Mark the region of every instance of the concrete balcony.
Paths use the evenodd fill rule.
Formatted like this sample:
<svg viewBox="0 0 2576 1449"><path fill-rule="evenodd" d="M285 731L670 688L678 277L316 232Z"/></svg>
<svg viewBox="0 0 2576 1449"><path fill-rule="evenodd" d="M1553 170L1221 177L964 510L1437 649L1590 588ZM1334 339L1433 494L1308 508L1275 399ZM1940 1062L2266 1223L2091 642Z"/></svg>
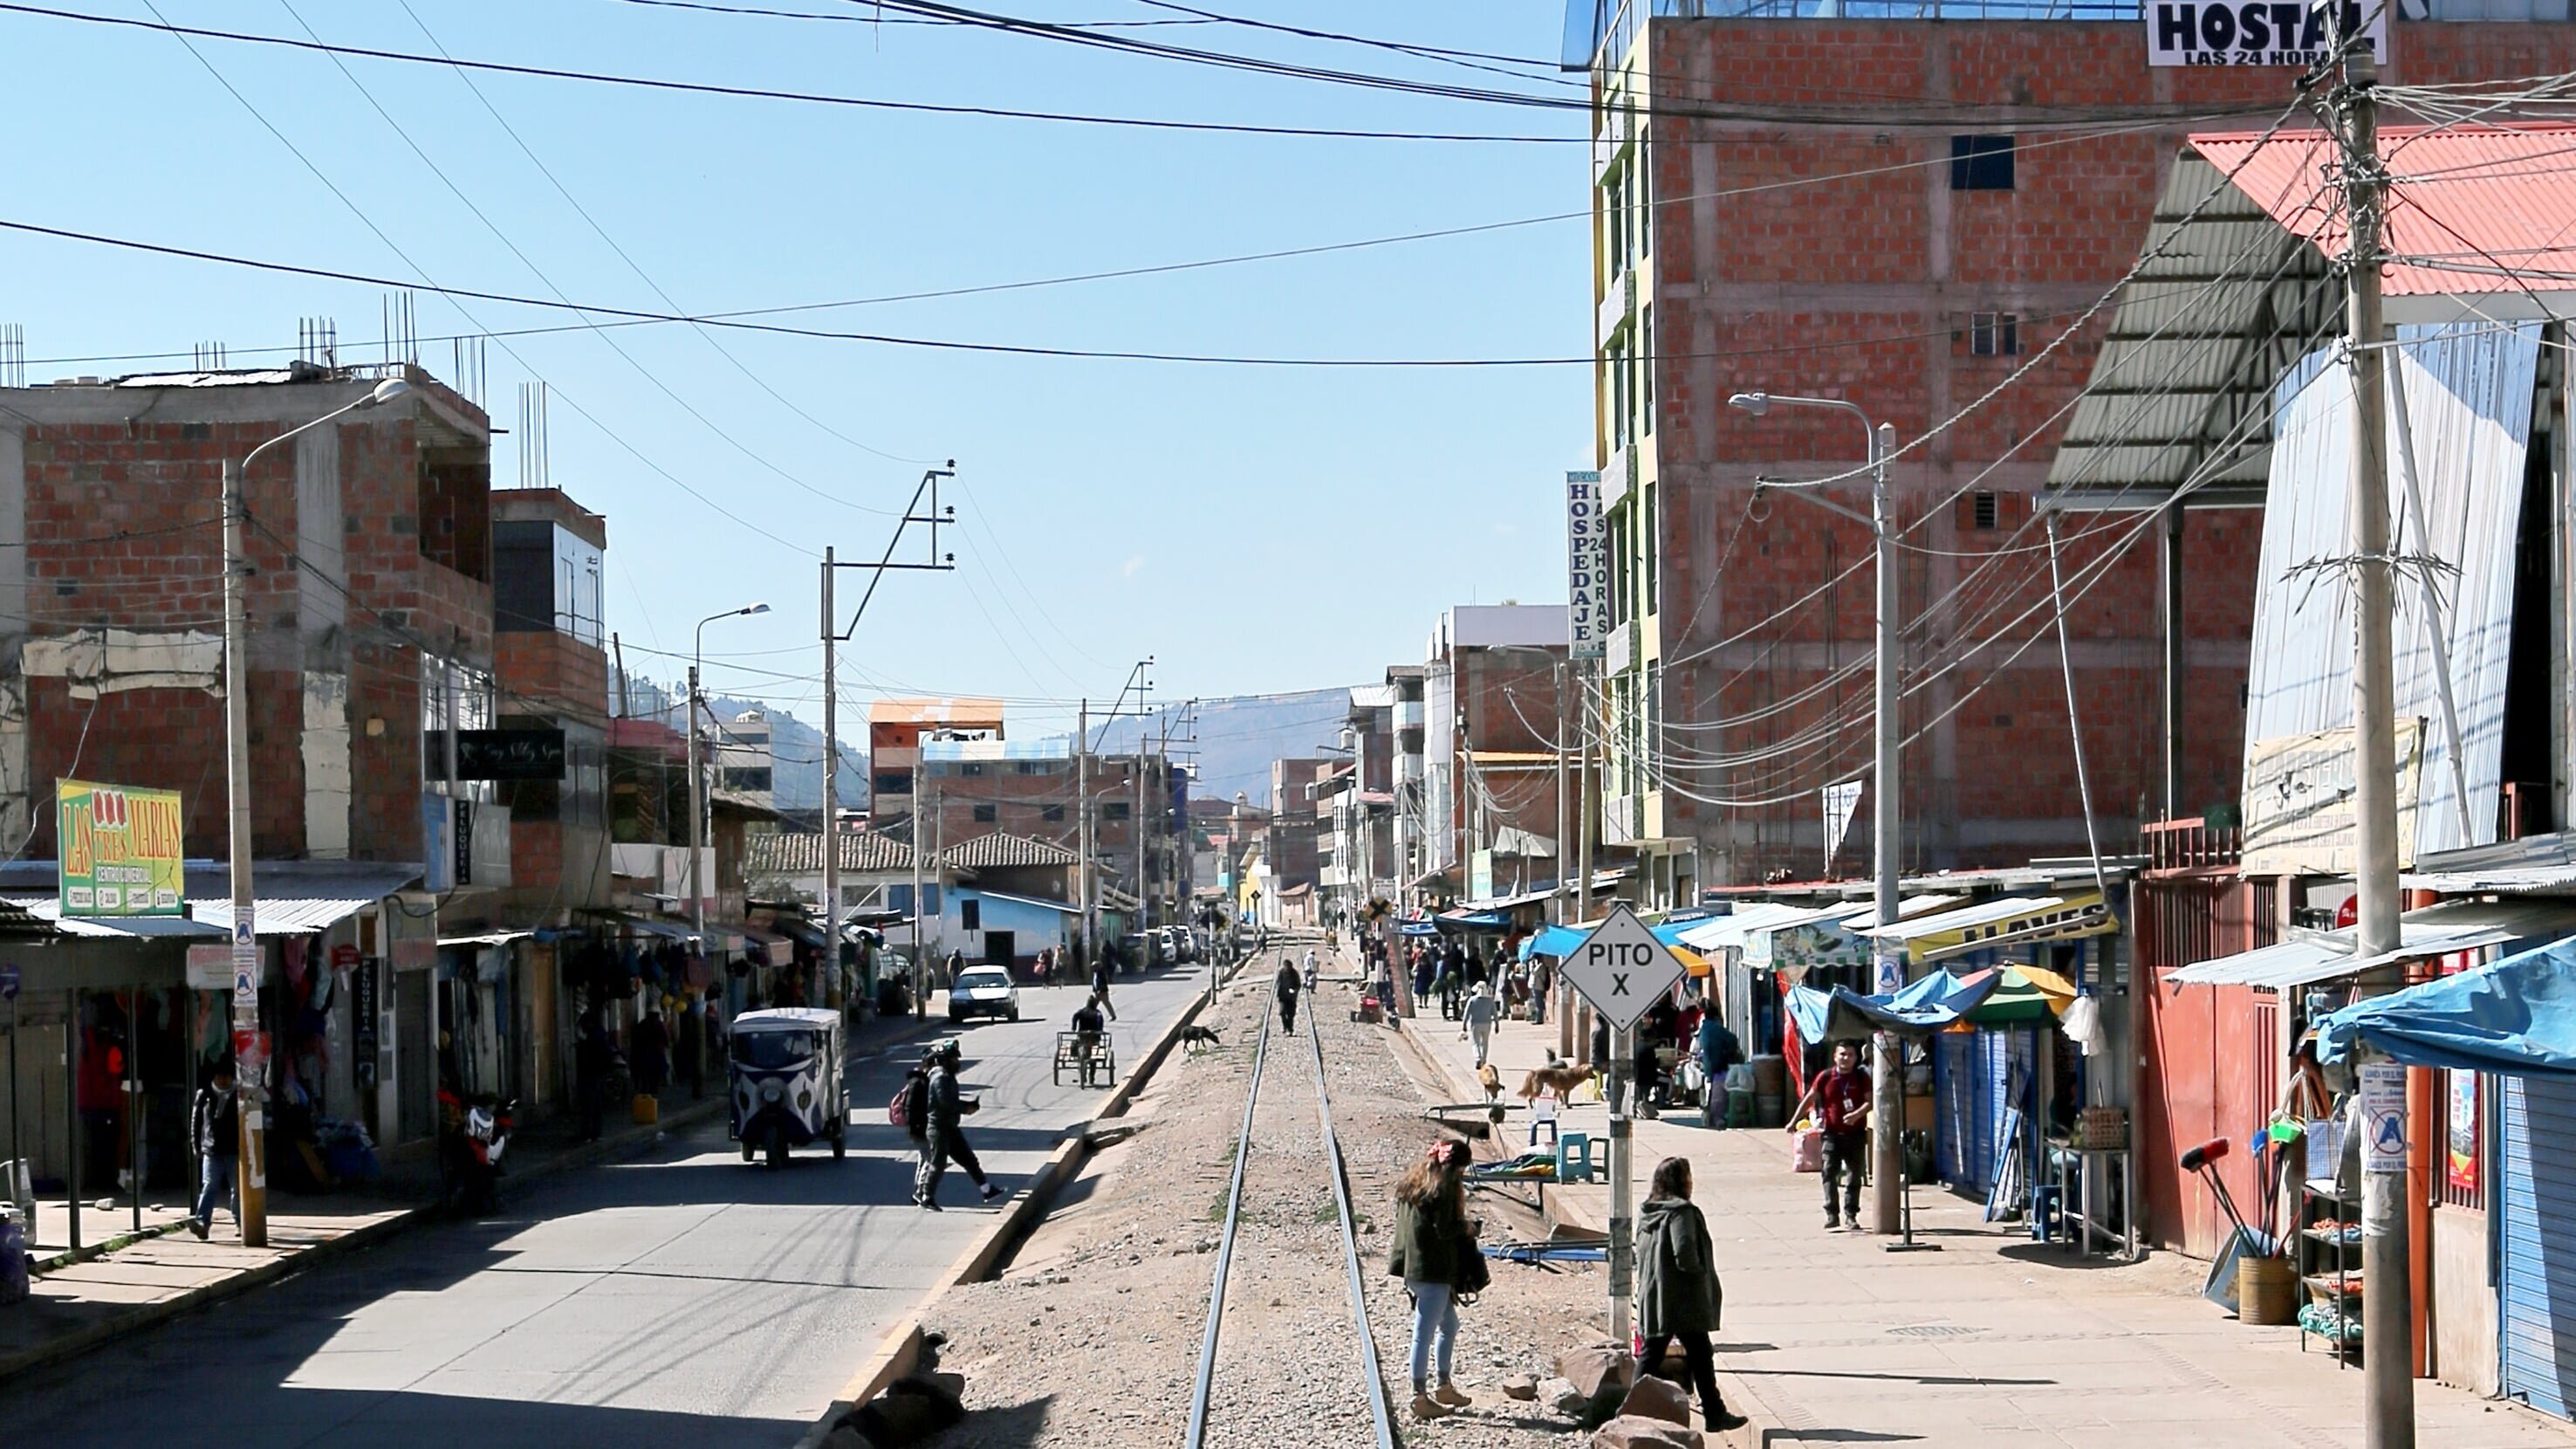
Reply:
<svg viewBox="0 0 2576 1449"><path fill-rule="evenodd" d="M1392 727L1397 730L1419 729L1424 726L1424 703L1418 700L1399 700L1392 707Z"/></svg>
<svg viewBox="0 0 2576 1449"><path fill-rule="evenodd" d="M1596 346L1606 342L1634 313L1636 268L1623 266L1623 270L1602 297L1596 315Z"/></svg>

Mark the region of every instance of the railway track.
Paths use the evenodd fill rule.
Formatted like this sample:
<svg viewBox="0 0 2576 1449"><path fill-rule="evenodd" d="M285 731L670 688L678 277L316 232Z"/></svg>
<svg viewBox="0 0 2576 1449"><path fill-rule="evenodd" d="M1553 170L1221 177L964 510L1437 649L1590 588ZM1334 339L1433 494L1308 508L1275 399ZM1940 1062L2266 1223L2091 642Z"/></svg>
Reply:
<svg viewBox="0 0 2576 1449"><path fill-rule="evenodd" d="M1216 1444L1355 1444L1363 1413L1377 1449L1396 1449L1392 1419L1367 1314L1346 1165L1334 1128L1315 1002L1310 998L1298 1033L1278 1028L1275 1004L1264 1005L1228 1189L1185 1445L1190 1449ZM1335 1355L1325 1321L1338 1295L1342 1331L1357 1342L1355 1355ZM1265 1101L1263 1089L1273 1035L1289 1045L1280 1072L1267 1079L1284 1088ZM1248 1303L1257 1311L1227 1348L1228 1309ZM1329 1185L1335 1254L1315 1236L1327 1220L1316 1189ZM1304 1105L1300 1055L1311 1069L1314 1125L1300 1125ZM1250 1250L1244 1275L1234 1273L1237 1246ZM1334 1275L1326 1264L1337 1255L1342 1272ZM1302 1034L1306 1050L1299 1053L1292 1039Z"/></svg>

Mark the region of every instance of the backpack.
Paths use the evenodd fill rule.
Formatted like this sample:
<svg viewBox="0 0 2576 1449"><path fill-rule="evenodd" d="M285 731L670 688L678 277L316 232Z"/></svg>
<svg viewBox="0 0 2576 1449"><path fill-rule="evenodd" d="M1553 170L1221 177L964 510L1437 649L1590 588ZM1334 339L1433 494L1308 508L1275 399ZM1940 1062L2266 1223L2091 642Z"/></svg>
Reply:
<svg viewBox="0 0 2576 1449"><path fill-rule="evenodd" d="M906 1128L910 1136L919 1137L926 1135L929 1111L927 1075L918 1072L909 1073L903 1086L888 1104L888 1119L891 1124Z"/></svg>

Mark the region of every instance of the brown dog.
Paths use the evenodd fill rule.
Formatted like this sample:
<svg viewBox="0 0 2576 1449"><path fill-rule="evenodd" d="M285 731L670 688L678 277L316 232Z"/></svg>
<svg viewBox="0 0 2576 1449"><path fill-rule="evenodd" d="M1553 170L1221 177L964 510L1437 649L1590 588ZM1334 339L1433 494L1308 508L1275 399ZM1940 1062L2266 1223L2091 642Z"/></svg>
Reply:
<svg viewBox="0 0 2576 1449"><path fill-rule="evenodd" d="M1499 1102L1503 1091L1503 1084L1500 1074L1490 1062L1480 1066L1477 1073L1479 1082L1489 1103Z"/></svg>
<svg viewBox="0 0 2576 1449"><path fill-rule="evenodd" d="M1593 1080L1597 1075L1589 1065L1561 1064L1532 1071L1526 1074L1518 1094L1524 1101L1532 1101L1542 1095L1554 1095L1561 1105L1570 1105L1571 1095L1576 1089Z"/></svg>

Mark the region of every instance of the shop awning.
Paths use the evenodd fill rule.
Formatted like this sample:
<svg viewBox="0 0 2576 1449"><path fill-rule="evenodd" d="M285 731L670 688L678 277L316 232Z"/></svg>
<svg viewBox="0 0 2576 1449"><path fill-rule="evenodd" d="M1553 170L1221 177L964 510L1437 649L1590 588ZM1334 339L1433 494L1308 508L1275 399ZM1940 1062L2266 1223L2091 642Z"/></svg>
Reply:
<svg viewBox="0 0 2576 1449"><path fill-rule="evenodd" d="M1807 915L1812 908L1773 901L1752 901L1738 904L1731 914L1689 924L1677 937L1678 942L1702 953L1743 946L1748 933L1760 927Z"/></svg>
<svg viewBox="0 0 2576 1449"><path fill-rule="evenodd" d="M826 944L826 937L822 927L804 918L782 916L773 919L770 928L797 942L819 950Z"/></svg>
<svg viewBox="0 0 2576 1449"><path fill-rule="evenodd" d="M1877 925L1878 915L1875 905L1846 902L1811 908L1801 915L1770 922L1745 932L1744 960L1757 968L1803 972L1814 968L1861 966L1870 962L1870 948L1865 933ZM1954 894L1928 894L1899 898L1897 918L1902 921L1952 909L1966 898Z"/></svg>
<svg viewBox="0 0 2576 1449"><path fill-rule="evenodd" d="M2241 985L2278 990L2349 975L2408 960L2424 959L2508 942L2553 940L2576 932L2576 903L2545 900L2510 900L2498 902L2447 901L2406 913L2400 920L2400 950L2357 958L2357 932L2351 929L2309 934L2243 953L2192 963L2165 978L2172 984Z"/></svg>
<svg viewBox="0 0 2576 1449"><path fill-rule="evenodd" d="M1473 900L1462 903L1459 909L1471 911L1507 911L1521 907L1546 902L1557 894L1554 886L1504 897Z"/></svg>
<svg viewBox="0 0 2576 1449"><path fill-rule="evenodd" d="M165 939L169 938L222 939L227 933L223 929L181 916L67 917L61 913L59 894L12 893L0 898L0 904L66 936L96 939Z"/></svg>
<svg viewBox="0 0 2576 1449"><path fill-rule="evenodd" d="M1803 1041L1814 1042L1865 1039L1882 1029L1915 1039L1935 1034L1965 1019L1991 996L2003 979L2000 971L1984 970L1965 977L1939 970L1888 996L1867 996L1840 986L1828 991L1801 986L1791 988L1787 1007Z"/></svg>
<svg viewBox="0 0 2576 1449"><path fill-rule="evenodd" d="M2491 964L2351 1005L2325 1018L2319 1028L2319 1060L2338 1062L2363 1043L2405 1065L2516 1075L2576 1076L2576 941L2562 940Z"/></svg>
<svg viewBox="0 0 2576 1449"><path fill-rule="evenodd" d="M1585 939L1595 922L1579 926L1547 925L1523 942L1522 959L1541 955L1561 958L1570 954Z"/></svg>
<svg viewBox="0 0 2576 1449"><path fill-rule="evenodd" d="M1499 911L1455 909L1442 912L1435 918L1439 926L1456 931L1502 931L1508 929L1509 919Z"/></svg>
<svg viewBox="0 0 2576 1449"><path fill-rule="evenodd" d="M2009 896L1874 928L1865 933L1875 940L1903 945L1911 963L1923 964L1996 947L2074 939L2116 933L2120 926L2100 891L2088 891L2071 894L2035 897Z"/></svg>
<svg viewBox="0 0 2576 1449"><path fill-rule="evenodd" d="M443 949L463 949L501 946L532 938L535 933L531 930L506 930L438 937L436 945Z"/></svg>

